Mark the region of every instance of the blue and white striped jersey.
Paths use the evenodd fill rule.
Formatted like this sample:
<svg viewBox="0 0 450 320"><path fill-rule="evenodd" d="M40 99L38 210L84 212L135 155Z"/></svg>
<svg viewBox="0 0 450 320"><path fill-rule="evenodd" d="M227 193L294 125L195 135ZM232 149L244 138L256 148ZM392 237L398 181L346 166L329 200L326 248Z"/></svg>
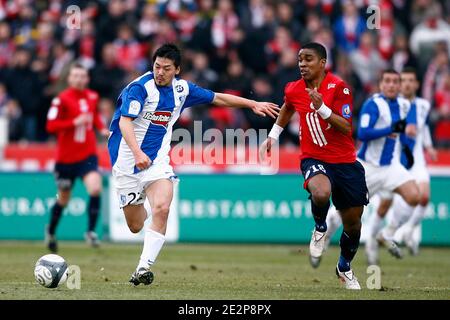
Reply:
<svg viewBox="0 0 450 320"><path fill-rule="evenodd" d="M134 157L129 147L123 138L119 126L120 116L133 117L134 132L138 143L143 152L156 164L169 164L169 153L173 126L184 109L195 105L211 103L214 99L214 92L200 87L185 80L175 78L170 86L157 86L152 72L147 72L127 85L120 94L117 103L117 107L110 126L111 135L108 141L108 148L113 168L121 173L130 174L140 172L135 166Z"/></svg>
<svg viewBox="0 0 450 320"><path fill-rule="evenodd" d="M430 131L429 127L428 122L429 113L431 108L430 103L425 99L417 97L411 103L416 106L417 132L415 139L415 143L413 151L414 161L415 165L421 165L425 166L426 163L424 153L424 147L432 145Z"/></svg>
<svg viewBox="0 0 450 320"><path fill-rule="evenodd" d="M415 117L408 116L414 114L409 101L401 97L394 99L389 99L380 94L375 94L364 103L360 113L360 119L358 131L358 139L363 142L358 152L358 158L377 166L382 166L389 165L394 162L400 163L400 157L401 147L398 133L393 133L391 128L393 123L402 119L407 119L407 123L416 123Z"/></svg>

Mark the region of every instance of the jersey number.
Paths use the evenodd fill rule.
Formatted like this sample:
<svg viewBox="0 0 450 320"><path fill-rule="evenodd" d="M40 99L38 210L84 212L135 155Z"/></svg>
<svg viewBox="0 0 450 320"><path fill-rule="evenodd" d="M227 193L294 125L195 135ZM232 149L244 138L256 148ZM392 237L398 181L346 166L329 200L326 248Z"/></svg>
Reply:
<svg viewBox="0 0 450 320"><path fill-rule="evenodd" d="M318 116L316 112L308 112L306 115L306 121L314 144L318 145L322 147L328 143L324 135L321 127L320 124Z"/></svg>
<svg viewBox="0 0 450 320"><path fill-rule="evenodd" d="M305 175L305 177L306 181L309 177L311 173L311 169L313 174L317 172L320 171L324 173L326 173L326 169L324 168L322 164L318 164L316 167L316 165L312 165L308 170Z"/></svg>

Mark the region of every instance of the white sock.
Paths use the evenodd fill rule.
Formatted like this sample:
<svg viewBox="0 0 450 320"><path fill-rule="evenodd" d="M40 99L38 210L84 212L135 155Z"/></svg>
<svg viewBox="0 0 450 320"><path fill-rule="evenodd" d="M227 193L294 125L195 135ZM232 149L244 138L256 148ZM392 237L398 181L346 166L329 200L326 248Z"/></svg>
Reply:
<svg viewBox="0 0 450 320"><path fill-rule="evenodd" d="M408 224L412 224L410 225L414 227L418 225L419 225L423 218L426 212L427 208L427 206L425 206L417 205L412 215L408 221Z"/></svg>
<svg viewBox="0 0 450 320"><path fill-rule="evenodd" d="M383 226L383 219L385 219L381 217L375 212L373 215L371 222L369 225L369 233L372 238L375 238L376 236L382 228Z"/></svg>
<svg viewBox="0 0 450 320"><path fill-rule="evenodd" d="M165 240L165 236L151 229L147 229L145 233L144 244L138 267L136 268L139 269L142 267L147 268L155 263L155 261L163 245Z"/></svg>
<svg viewBox="0 0 450 320"><path fill-rule="evenodd" d="M399 227L390 223L384 227L381 231L381 233L384 239L393 241L394 239L394 235L396 231L398 228Z"/></svg>

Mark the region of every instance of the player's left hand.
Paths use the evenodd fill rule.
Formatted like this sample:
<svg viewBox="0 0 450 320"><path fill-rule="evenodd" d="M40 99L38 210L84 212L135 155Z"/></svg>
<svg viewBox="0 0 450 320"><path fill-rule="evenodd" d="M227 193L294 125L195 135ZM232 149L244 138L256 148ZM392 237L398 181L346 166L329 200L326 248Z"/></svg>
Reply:
<svg viewBox="0 0 450 320"><path fill-rule="evenodd" d="M253 105L252 109L254 113L264 117L267 115L275 119L278 116L280 109L277 104L276 104L269 102L257 102Z"/></svg>
<svg viewBox="0 0 450 320"><path fill-rule="evenodd" d="M320 108L322 106L323 102L322 98L322 94L318 92L316 86L314 89L306 88L306 90L308 94L309 95L313 105L316 110Z"/></svg>
<svg viewBox="0 0 450 320"><path fill-rule="evenodd" d="M405 130L405 134L408 136L412 138L416 137L417 131L416 125L412 124L407 124Z"/></svg>

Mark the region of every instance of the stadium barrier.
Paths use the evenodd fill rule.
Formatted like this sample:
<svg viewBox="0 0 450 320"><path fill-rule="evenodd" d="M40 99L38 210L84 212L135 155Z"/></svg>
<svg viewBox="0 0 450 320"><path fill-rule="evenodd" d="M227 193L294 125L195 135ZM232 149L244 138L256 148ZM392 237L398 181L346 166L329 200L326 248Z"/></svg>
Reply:
<svg viewBox="0 0 450 320"><path fill-rule="evenodd" d="M180 182L177 186L171 210L167 235L169 242L232 242L277 243L309 243L313 224L308 197L301 185L303 180L298 174L269 175L201 175L185 174L180 176ZM54 200L56 188L53 176L48 173L0 173L0 239L39 240L44 239L44 229L49 219L49 211ZM431 180L431 202L423 224L422 233L423 245L450 245L450 222L448 209L450 204L450 177L439 177L433 176ZM142 234L132 234L127 228L122 212L118 207L117 198L108 175L103 177L104 191L102 197L102 214L97 231L102 238L114 241L138 241L142 239ZM62 240L82 240L87 223L86 209L88 197L80 181L77 181L73 193L73 197L65 213L58 230L58 238ZM363 219L362 242L365 238L364 222L374 213L376 198L365 211ZM337 241L338 233L332 240Z"/></svg>

